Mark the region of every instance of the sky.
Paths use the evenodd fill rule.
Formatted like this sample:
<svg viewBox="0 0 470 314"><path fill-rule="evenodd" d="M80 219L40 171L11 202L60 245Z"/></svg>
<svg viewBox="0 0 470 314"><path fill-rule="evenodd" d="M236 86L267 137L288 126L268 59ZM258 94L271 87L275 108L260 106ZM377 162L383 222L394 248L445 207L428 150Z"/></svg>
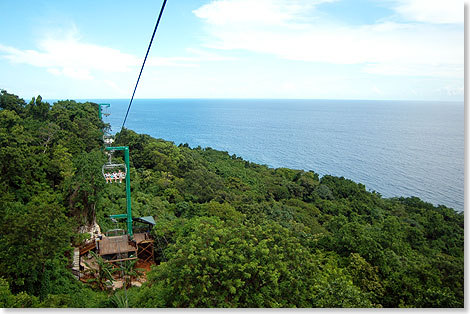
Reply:
<svg viewBox="0 0 470 314"><path fill-rule="evenodd" d="M367 99L464 101L464 1L454 0L168 0L135 97L140 98L238 98ZM0 88L26 99L39 95L46 99L102 99L131 97L163 0L86 0L74 1L52 0L0 0Z"/></svg>

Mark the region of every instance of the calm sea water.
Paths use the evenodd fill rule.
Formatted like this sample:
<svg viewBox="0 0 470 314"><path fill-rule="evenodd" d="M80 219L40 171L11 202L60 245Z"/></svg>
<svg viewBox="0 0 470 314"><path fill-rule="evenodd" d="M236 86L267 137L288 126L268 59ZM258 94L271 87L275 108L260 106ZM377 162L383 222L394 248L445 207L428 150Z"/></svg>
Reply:
<svg viewBox="0 0 470 314"><path fill-rule="evenodd" d="M284 167L316 171L319 175L329 174L345 177L366 185L367 189L377 191L385 197L400 196L417 196L436 205L442 204L460 211L464 210L464 103L340 100L240 100L168 99L140 99L134 101L125 126L137 132L178 143L187 143L192 147L201 146L227 151L250 161L274 167ZM119 131L127 109L128 100L110 100L102 99L92 101L112 104L107 111L112 114L104 120L110 123L114 132Z"/></svg>

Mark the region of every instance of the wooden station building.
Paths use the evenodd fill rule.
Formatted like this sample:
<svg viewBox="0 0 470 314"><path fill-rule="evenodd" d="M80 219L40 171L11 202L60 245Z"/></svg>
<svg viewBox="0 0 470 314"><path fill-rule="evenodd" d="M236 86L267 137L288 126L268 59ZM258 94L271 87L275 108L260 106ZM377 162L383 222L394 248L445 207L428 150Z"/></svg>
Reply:
<svg viewBox="0 0 470 314"><path fill-rule="evenodd" d="M145 217L133 218L133 221L141 223L143 227L134 227L135 232L132 238L121 229L110 230L103 235L93 241L86 244L80 247L80 257L90 251L93 250L107 262L111 263L139 259L146 263L154 263L154 241L151 236L150 233L151 228L155 225L154 217L149 216Z"/></svg>

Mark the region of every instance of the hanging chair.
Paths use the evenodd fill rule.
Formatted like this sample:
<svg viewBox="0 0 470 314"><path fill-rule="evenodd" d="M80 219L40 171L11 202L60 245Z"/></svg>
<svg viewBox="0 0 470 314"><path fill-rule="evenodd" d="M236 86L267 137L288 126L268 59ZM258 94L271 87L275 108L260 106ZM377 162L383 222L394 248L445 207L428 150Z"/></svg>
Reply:
<svg viewBox="0 0 470 314"><path fill-rule="evenodd" d="M103 141L106 146L111 146L114 142L114 137L115 136L106 134L104 135L103 136Z"/></svg>
<svg viewBox="0 0 470 314"><path fill-rule="evenodd" d="M122 183L122 181L126 179L127 173L127 168L125 164L118 164L108 163L103 165L102 170L103 177L104 177L107 183Z"/></svg>

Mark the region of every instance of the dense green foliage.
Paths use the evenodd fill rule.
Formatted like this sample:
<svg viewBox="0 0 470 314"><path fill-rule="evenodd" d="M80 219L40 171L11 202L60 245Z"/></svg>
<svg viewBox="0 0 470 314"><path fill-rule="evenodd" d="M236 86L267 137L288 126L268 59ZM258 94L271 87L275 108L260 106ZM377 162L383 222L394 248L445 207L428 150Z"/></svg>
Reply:
<svg viewBox="0 0 470 314"><path fill-rule="evenodd" d="M133 216L154 216L157 224L152 231L156 241L156 266L147 274L148 280L142 287L128 289L128 305L136 307L464 307L464 215L444 206L434 206L415 197L386 199L349 179L330 176L319 177L315 172L282 168L274 169L246 161L234 155L212 149L179 145L124 129L117 137L117 144L130 147ZM51 106L39 97L28 103L2 90L0 97L0 212L0 302L3 307L118 307L126 305L122 291L113 292L93 290L72 278L69 271L71 242L76 242L78 228L96 219L104 230L116 227L106 216L125 212L125 190L121 184L106 184L101 176L101 166L105 161L101 148L101 129L107 127L98 118L97 104L60 101Z"/></svg>

